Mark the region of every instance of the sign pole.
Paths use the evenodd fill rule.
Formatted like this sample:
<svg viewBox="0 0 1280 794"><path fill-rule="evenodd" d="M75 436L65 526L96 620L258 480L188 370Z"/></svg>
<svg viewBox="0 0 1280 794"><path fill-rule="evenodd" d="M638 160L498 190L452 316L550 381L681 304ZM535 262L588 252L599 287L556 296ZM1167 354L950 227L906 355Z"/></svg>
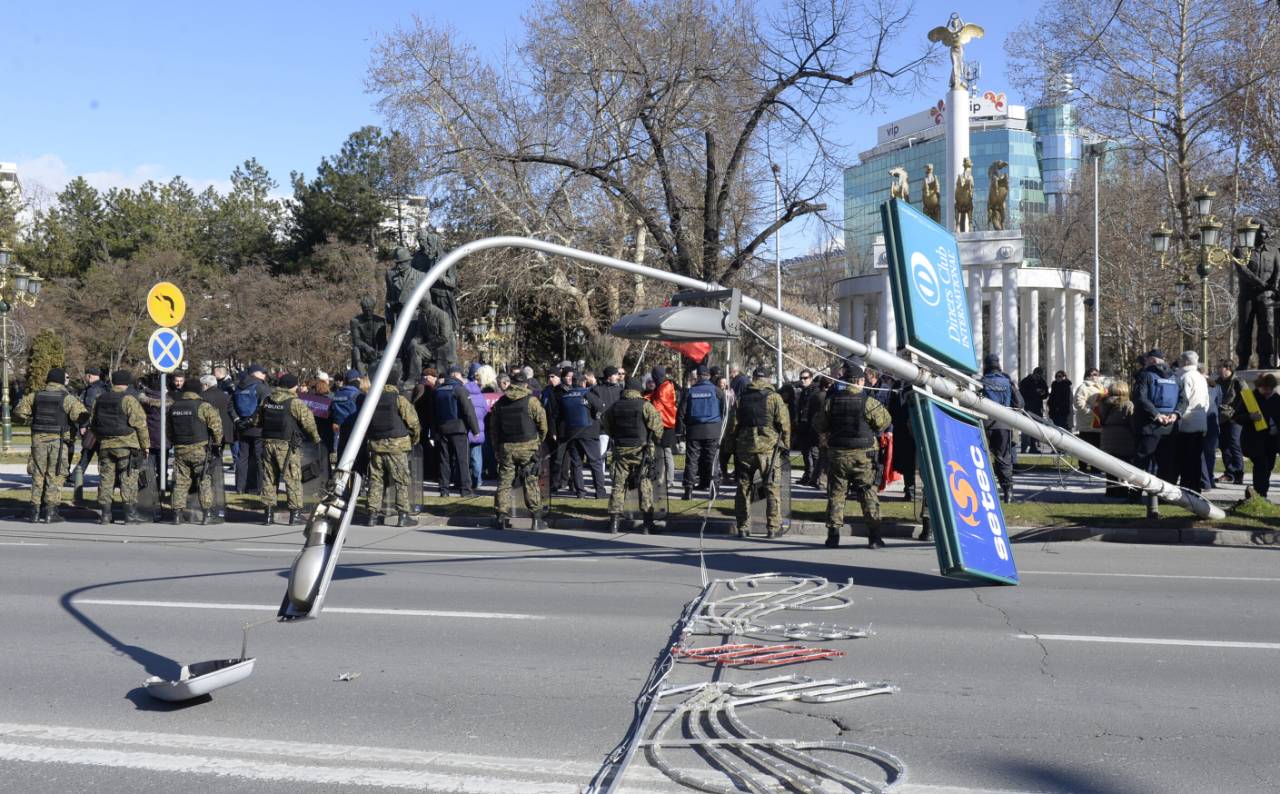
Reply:
<svg viewBox="0 0 1280 794"><path fill-rule="evenodd" d="M167 394L167 374L163 372L160 375L160 411L161 415L160 422L159 473L159 498L163 499L163 494L167 486L166 477L166 436L167 414L166 410Z"/></svg>

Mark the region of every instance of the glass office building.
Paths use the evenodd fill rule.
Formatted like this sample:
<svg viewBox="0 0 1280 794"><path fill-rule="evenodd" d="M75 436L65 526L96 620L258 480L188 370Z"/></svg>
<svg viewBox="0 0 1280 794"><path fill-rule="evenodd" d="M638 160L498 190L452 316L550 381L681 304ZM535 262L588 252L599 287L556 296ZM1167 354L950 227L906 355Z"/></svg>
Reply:
<svg viewBox="0 0 1280 794"><path fill-rule="evenodd" d="M1014 105L996 105L975 101L970 123L970 156L973 162L975 229L989 230L987 214L988 168L997 159L1008 163L1009 183L1006 229L1019 229L1027 216L1060 207L1080 166L1081 134L1071 105L1057 105L1027 109ZM844 172L844 225L848 274L859 275L872 272L871 250L875 238L882 233L878 206L889 198L890 168L903 167L909 173L911 202L919 207L922 201L924 166L931 162L939 179L944 208L947 194L952 188L946 175L945 129L925 113L880 127L880 144L861 154L859 163Z"/></svg>

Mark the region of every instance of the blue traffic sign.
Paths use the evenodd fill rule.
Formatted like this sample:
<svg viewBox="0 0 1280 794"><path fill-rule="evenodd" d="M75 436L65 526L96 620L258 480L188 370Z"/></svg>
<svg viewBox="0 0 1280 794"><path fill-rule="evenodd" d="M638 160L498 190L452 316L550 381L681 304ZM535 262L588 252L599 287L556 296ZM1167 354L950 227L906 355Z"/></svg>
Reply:
<svg viewBox="0 0 1280 794"><path fill-rule="evenodd" d="M889 264L890 281L899 335L907 347L967 374L975 374L978 369L977 354L974 347L970 312L956 240L952 234L907 203L894 199L881 206L882 222Z"/></svg>
<svg viewBox="0 0 1280 794"><path fill-rule="evenodd" d="M167 373L178 369L182 362L184 353L183 344L178 332L171 328L158 328L151 336L148 343L148 351L151 363L160 371Z"/></svg>

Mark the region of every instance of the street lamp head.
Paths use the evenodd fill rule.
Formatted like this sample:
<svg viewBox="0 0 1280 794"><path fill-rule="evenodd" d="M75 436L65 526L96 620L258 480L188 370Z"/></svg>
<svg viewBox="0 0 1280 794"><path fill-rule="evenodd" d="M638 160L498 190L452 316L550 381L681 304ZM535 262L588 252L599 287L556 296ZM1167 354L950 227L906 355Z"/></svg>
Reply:
<svg viewBox="0 0 1280 794"><path fill-rule="evenodd" d="M498 310L498 305L496 301L491 301L488 306L487 316L492 319L496 318Z"/></svg>
<svg viewBox="0 0 1280 794"><path fill-rule="evenodd" d="M1150 305L1150 313L1153 315L1160 315L1164 306L1163 302L1159 297L1151 298Z"/></svg>
<svg viewBox="0 0 1280 794"><path fill-rule="evenodd" d="M472 336L476 338L482 337L487 329L483 322L476 320L469 325L468 329Z"/></svg>
<svg viewBox="0 0 1280 794"><path fill-rule="evenodd" d="M33 272L28 278L27 290L33 297L39 295L44 279Z"/></svg>
<svg viewBox="0 0 1280 794"><path fill-rule="evenodd" d="M5 243L0 242L0 268L7 268L10 264L12 256L12 252Z"/></svg>
<svg viewBox="0 0 1280 794"><path fill-rule="evenodd" d="M1160 227L1153 231L1150 235L1154 252L1162 255L1168 252L1170 240L1172 236L1172 230L1167 227L1163 222Z"/></svg>
<svg viewBox="0 0 1280 794"><path fill-rule="evenodd" d="M15 275L15 288L18 293L24 293L28 291L28 284L29 274L24 270L19 270Z"/></svg>
<svg viewBox="0 0 1280 794"><path fill-rule="evenodd" d="M1201 241L1202 245L1206 247L1215 247L1218 241L1219 235L1223 225L1211 216L1206 215L1200 225Z"/></svg>
<svg viewBox="0 0 1280 794"><path fill-rule="evenodd" d="M1211 212L1213 199L1216 197L1216 192L1209 189L1206 184L1194 197L1197 213L1201 217L1207 217Z"/></svg>
<svg viewBox="0 0 1280 794"><path fill-rule="evenodd" d="M501 335L509 337L515 333L515 322L513 318L507 317L501 320L499 324L499 331Z"/></svg>
<svg viewBox="0 0 1280 794"><path fill-rule="evenodd" d="M1252 217L1246 217L1240 225L1236 228L1237 242L1238 246L1244 249L1252 249L1255 245L1259 224L1253 221Z"/></svg>

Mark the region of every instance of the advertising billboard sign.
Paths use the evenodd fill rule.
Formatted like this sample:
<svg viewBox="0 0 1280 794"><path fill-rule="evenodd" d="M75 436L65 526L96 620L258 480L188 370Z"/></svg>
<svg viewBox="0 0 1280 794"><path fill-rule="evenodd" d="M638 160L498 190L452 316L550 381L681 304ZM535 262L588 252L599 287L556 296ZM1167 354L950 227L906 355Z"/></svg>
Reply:
<svg viewBox="0 0 1280 794"><path fill-rule="evenodd" d="M906 202L894 199L880 206L888 259L890 282L899 338L905 345L967 375L978 372L977 354L974 347L969 305L956 241L953 235Z"/></svg>
<svg viewBox="0 0 1280 794"><path fill-rule="evenodd" d="M920 393L913 394L912 415L918 448L922 457L921 472L941 570L944 575L977 579L1008 584L1018 584L1018 576L981 420L963 410Z"/></svg>

